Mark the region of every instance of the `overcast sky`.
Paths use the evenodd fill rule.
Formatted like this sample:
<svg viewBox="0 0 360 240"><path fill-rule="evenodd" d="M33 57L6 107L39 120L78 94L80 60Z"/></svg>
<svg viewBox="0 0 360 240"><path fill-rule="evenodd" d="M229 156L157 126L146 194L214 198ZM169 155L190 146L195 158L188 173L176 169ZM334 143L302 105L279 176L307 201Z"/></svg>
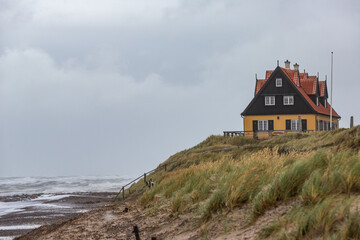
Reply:
<svg viewBox="0 0 360 240"><path fill-rule="evenodd" d="M283 67L286 59L298 64L313 76L320 72L320 79L324 80L326 73L330 79L330 52L334 50L334 108L342 116L341 127L348 127L350 115L354 115L355 123L359 124L360 80L359 76L360 56L360 0L291 1L183 0L0 0L0 176L110 175L114 174L135 176L153 168L173 154L183 149L193 146L212 134L222 134L222 130L242 130L243 124L240 114L253 97L256 72L259 78L264 78L265 71L274 69L278 59Z"/></svg>

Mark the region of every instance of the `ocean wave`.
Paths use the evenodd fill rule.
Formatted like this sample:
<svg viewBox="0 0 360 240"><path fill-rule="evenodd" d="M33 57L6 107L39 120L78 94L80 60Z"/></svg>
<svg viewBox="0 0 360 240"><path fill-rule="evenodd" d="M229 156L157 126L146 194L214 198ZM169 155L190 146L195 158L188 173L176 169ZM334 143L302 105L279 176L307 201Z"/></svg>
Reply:
<svg viewBox="0 0 360 240"><path fill-rule="evenodd" d="M24 194L49 193L65 193L88 192L115 192L119 190L121 186L130 181L132 178L125 176L62 176L58 177L7 177L9 178L0 177L0 196L4 196Z"/></svg>

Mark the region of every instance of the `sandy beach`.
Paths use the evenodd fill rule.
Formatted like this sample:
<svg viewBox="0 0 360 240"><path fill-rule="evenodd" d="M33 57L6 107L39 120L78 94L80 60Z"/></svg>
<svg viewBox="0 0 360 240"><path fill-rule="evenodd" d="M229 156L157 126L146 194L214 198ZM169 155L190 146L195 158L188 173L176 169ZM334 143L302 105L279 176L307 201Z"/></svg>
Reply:
<svg viewBox="0 0 360 240"><path fill-rule="evenodd" d="M151 239L152 236L158 239L167 239L166 236L172 236L173 239L198 239L199 231L195 228L197 219L186 215L179 217L172 216L170 209L166 207L159 209L155 212L149 212L133 203L135 201L130 199L124 202L114 203L104 207L73 217L72 219L43 226L33 230L22 236L15 239L21 240L40 239L40 240L51 239L129 239L135 239L134 231L134 225L138 227L141 239Z"/></svg>
<svg viewBox="0 0 360 240"><path fill-rule="evenodd" d="M190 211L180 215L173 215L170 204L165 204L158 208L149 209L142 207L135 203L137 196L132 196L132 198L128 199L123 202L113 203L76 216L68 220L58 222L42 226L27 233L15 239L20 240L28 240L32 239L47 240L51 239L56 240L63 239L61 240L84 239L90 240L111 239L136 239L134 233L134 227L138 227L140 239L166 239L179 240L212 239L243 240L255 239L262 228L286 213L294 204L293 201L280 205L269 211L263 216L258 219L254 225L249 226L247 223L249 210L252 206L246 205L229 212L224 212L220 213L215 217L216 221L211 221L204 223ZM223 227L228 225L228 229Z"/></svg>

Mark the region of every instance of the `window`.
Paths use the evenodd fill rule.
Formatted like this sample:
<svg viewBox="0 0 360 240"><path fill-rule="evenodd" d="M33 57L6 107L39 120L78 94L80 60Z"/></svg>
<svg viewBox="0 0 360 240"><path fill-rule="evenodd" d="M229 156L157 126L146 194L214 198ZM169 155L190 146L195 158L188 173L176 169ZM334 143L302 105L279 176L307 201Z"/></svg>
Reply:
<svg viewBox="0 0 360 240"><path fill-rule="evenodd" d="M281 78L277 78L276 81L276 87L282 87L282 79Z"/></svg>
<svg viewBox="0 0 360 240"><path fill-rule="evenodd" d="M294 96L284 96L283 99L283 104L286 105L294 105Z"/></svg>
<svg viewBox="0 0 360 240"><path fill-rule="evenodd" d="M324 125L323 130L328 131L330 126L330 122L324 121L323 122Z"/></svg>
<svg viewBox="0 0 360 240"><path fill-rule="evenodd" d="M293 119L291 120L286 120L286 130L298 131L299 129L299 123L298 119Z"/></svg>
<svg viewBox="0 0 360 240"><path fill-rule="evenodd" d="M291 120L291 130L295 130L295 131L299 130L299 123L298 119L293 119L295 120Z"/></svg>
<svg viewBox="0 0 360 240"><path fill-rule="evenodd" d="M268 131L268 120L259 120L258 123L258 130L261 131Z"/></svg>
<svg viewBox="0 0 360 240"><path fill-rule="evenodd" d="M275 105L275 96L265 96L265 105Z"/></svg>
<svg viewBox="0 0 360 240"><path fill-rule="evenodd" d="M324 103L324 107L327 108L327 100L325 99Z"/></svg>
<svg viewBox="0 0 360 240"><path fill-rule="evenodd" d="M316 97L316 105L319 106L319 99L320 98Z"/></svg>

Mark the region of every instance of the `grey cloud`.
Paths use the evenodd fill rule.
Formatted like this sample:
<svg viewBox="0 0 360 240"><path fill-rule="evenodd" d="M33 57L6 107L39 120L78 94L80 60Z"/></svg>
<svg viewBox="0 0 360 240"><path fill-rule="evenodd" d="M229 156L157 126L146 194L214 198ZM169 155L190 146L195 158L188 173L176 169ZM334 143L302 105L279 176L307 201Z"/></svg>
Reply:
<svg viewBox="0 0 360 240"><path fill-rule="evenodd" d="M8 1L2 0L0 10L0 152L0 175L138 174L155 166L177 151L192 146L211 134L219 134L226 129L242 129L241 113L253 96L255 72L261 79L267 69L276 68L276 60L297 62L311 74L319 72L322 79L330 73L330 51L335 51L334 92L334 107L343 117L341 126L348 126L349 115L355 115L356 122L360 116L349 103L359 101L357 92L360 87L356 70L360 62L359 2L349 0L346 5L338 1L250 1L150 1L141 0L105 1Z"/></svg>

